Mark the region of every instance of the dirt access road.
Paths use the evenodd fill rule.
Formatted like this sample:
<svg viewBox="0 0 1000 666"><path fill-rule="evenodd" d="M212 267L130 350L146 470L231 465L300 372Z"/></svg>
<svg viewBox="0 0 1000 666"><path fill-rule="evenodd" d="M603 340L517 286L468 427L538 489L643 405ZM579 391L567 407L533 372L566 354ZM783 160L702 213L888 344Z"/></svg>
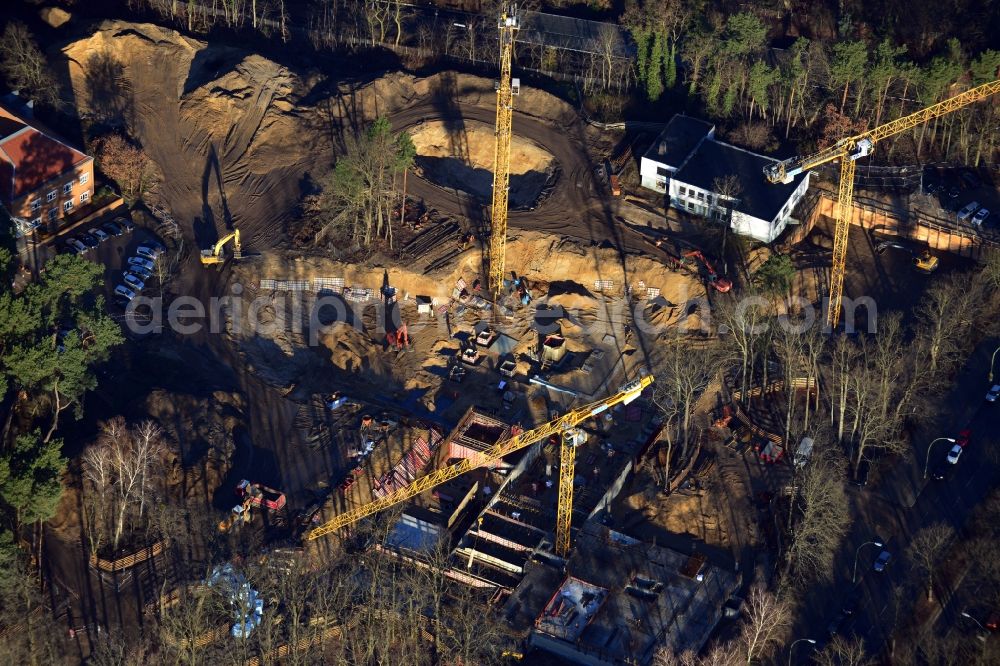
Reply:
<svg viewBox="0 0 1000 666"><path fill-rule="evenodd" d="M540 202L534 210L509 212L509 227L569 236L598 244L608 242L626 252L657 253L639 233L625 227L616 221L619 205L596 178L593 171L603 157L590 152L591 143L586 136L581 121L569 126L558 126L515 110L513 122L514 134L538 144L551 154L560 167L560 175L552 192ZM456 132L462 132L465 121L495 125L495 108L456 103L443 110L440 104L431 101L417 104L390 115L394 131L412 130L424 122L442 121ZM407 187L408 196L423 199L426 205L446 215L469 220L473 226L486 227L483 223L489 214L489 205L464 192L442 187L420 176L410 177Z"/></svg>

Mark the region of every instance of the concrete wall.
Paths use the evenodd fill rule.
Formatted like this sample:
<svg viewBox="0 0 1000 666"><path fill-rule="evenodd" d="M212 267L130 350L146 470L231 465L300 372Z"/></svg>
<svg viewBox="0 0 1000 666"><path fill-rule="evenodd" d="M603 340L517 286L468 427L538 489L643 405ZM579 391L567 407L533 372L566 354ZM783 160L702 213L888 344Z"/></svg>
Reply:
<svg viewBox="0 0 1000 666"><path fill-rule="evenodd" d="M660 176L657 172L658 168L666 168L671 174L676 170L666 165L643 156L640 161L640 173L642 186L648 189L661 193L666 193L667 189L667 182L670 176Z"/></svg>
<svg viewBox="0 0 1000 666"><path fill-rule="evenodd" d="M850 222L868 230L876 229L890 235L895 235L915 241L925 243L933 250L952 253L971 258L978 258L984 246L993 245L991 241L985 241L972 229L950 228L936 222L919 218L906 221L874 206L855 201ZM809 217L783 241L782 246L788 247L802 241L822 217L834 218L836 210L836 199L829 193L821 190Z"/></svg>

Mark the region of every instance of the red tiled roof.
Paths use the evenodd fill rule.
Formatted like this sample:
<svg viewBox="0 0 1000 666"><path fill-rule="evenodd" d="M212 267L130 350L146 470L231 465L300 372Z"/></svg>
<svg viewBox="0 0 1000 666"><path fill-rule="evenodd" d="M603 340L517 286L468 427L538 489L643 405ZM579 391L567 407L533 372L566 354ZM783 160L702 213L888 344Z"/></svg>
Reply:
<svg viewBox="0 0 1000 666"><path fill-rule="evenodd" d="M8 203L40 187L46 182L59 176L68 170L88 159L85 154L41 132L7 113L1 113L0 118L0 197Z"/></svg>

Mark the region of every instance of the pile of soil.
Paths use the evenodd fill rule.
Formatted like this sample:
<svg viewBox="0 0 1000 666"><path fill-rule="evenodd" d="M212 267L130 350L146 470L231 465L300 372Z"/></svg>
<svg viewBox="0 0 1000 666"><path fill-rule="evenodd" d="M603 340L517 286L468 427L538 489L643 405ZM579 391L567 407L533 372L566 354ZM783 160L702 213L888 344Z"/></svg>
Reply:
<svg viewBox="0 0 1000 666"><path fill-rule="evenodd" d="M491 201L495 150L495 133L493 127L474 121L447 122L433 121L420 124L411 134L417 151L416 164L423 176L441 185L467 192L483 202ZM543 189L555 175L556 169L552 155L543 148L515 134L511 143L510 166L510 206L516 208L530 207L536 204Z"/></svg>
<svg viewBox="0 0 1000 666"><path fill-rule="evenodd" d="M157 196L200 247L207 247L234 225L241 229L246 249L261 251L277 244L303 195L325 176L342 146L342 130L354 131L382 115L392 116L427 100L440 101L444 114L466 105L492 108L496 99L491 80L448 72L424 78L393 72L361 87L329 81L318 71L299 72L242 49L200 41L161 26L105 20L92 36L66 44L61 50L68 86L79 115L101 125L122 126L137 138L165 176ZM544 91L523 88L518 111L560 123L576 121L573 107Z"/></svg>

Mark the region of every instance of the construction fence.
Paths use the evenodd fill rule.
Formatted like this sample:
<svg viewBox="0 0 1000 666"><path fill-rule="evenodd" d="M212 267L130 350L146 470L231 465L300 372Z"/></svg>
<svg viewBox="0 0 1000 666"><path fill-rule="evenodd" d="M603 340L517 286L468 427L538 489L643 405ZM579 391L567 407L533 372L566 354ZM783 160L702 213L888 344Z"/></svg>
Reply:
<svg viewBox="0 0 1000 666"><path fill-rule="evenodd" d="M162 540L124 557L113 560L107 560L100 558L93 554L90 557L90 566L103 572L114 572L126 570L155 557L159 556L170 543L166 540Z"/></svg>

